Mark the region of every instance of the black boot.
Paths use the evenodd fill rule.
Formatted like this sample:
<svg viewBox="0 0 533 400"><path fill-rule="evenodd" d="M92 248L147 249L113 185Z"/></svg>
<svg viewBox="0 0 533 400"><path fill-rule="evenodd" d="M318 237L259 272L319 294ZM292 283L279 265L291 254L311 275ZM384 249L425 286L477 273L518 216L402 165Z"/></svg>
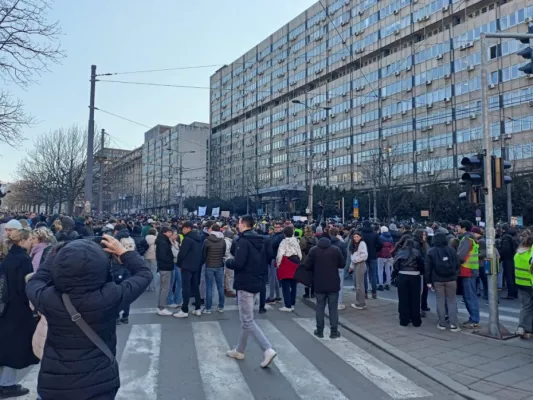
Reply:
<svg viewBox="0 0 533 400"><path fill-rule="evenodd" d="M323 330L321 330L315 329L314 334L315 336L319 338L323 338L324 337L323 332Z"/></svg>
<svg viewBox="0 0 533 400"><path fill-rule="evenodd" d="M341 337L340 332L337 330L332 329L330 333L330 339L334 339L339 338Z"/></svg>
<svg viewBox="0 0 533 400"><path fill-rule="evenodd" d="M5 386L0 388L0 399L12 398L27 395L30 391L29 389L25 388L18 384L10 386Z"/></svg>

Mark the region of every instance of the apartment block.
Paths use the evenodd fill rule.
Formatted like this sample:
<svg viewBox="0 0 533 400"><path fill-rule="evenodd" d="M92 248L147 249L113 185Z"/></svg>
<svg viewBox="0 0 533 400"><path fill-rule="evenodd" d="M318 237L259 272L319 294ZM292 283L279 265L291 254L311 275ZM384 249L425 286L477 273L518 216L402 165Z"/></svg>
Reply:
<svg viewBox="0 0 533 400"><path fill-rule="evenodd" d="M322 0L308 9L229 65L222 67L211 76L211 88L208 181L210 195L229 199L236 196L306 190L309 183L349 189L371 187L389 180L405 185L415 186L458 179L457 167L462 157L481 151L481 62L480 33L485 32L527 32L527 22L533 20L533 5L527 0L498 1L482 0ZM490 136L494 154L505 154L518 170L533 169L533 79L517 71L526 62L515 53L525 46L515 39L503 40L488 40L489 80L486 92L489 99Z"/></svg>
<svg viewBox="0 0 533 400"><path fill-rule="evenodd" d="M116 159L107 167L104 182L104 193L109 193L108 197L104 199L103 209L115 213L119 212L128 213L137 213L142 207L142 201L141 197L142 193L142 146L141 146Z"/></svg>
<svg viewBox="0 0 533 400"><path fill-rule="evenodd" d="M164 214L168 212L173 213L177 212L180 198L206 195L206 183L207 148L210 129L207 123L195 122L188 125L184 124L179 124L175 126L157 125L145 133L142 149L141 196L141 207L144 211Z"/></svg>

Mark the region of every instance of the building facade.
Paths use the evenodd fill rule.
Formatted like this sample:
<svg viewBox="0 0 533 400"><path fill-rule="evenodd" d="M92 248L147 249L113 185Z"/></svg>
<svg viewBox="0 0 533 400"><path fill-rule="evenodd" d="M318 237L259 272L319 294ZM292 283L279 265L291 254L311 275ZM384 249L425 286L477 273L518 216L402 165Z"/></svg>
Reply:
<svg viewBox="0 0 533 400"><path fill-rule="evenodd" d="M141 200L142 209L149 212L174 214L178 212L180 201L187 197L194 196L206 196L206 171L209 130L209 124L195 122L189 125L181 124L173 126L158 125L145 133L145 139L142 148L142 164L141 183L142 187Z"/></svg>
<svg viewBox="0 0 533 400"><path fill-rule="evenodd" d="M481 52L479 39L481 32L527 32L527 21L533 21L533 6L530 1L454 0L322 0L291 21L231 64L220 68L211 78L211 130L208 174L209 195L225 198L287 190L305 190L310 183L349 189L372 187L385 184L416 185L458 179L458 166L463 156L475 154L481 150ZM489 81L490 133L495 155L505 153L517 169L533 169L533 81L517 70L526 61L515 54L524 46L518 40L489 40Z"/></svg>
<svg viewBox="0 0 533 400"><path fill-rule="evenodd" d="M138 212L141 208L142 203L141 199L142 191L142 151L143 147L141 146L115 160L107 167L106 176L104 180L104 193L109 192L108 197L104 203L104 209L111 212L132 213ZM105 190L107 185L110 190Z"/></svg>

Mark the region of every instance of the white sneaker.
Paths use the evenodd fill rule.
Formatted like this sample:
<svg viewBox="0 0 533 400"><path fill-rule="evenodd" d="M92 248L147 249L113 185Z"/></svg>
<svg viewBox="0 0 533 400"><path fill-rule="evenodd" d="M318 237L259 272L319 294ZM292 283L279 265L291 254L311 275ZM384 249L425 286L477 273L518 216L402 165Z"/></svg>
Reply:
<svg viewBox="0 0 533 400"><path fill-rule="evenodd" d="M351 307L355 309L362 310L363 310L367 307L365 306L359 306L355 304L351 304Z"/></svg>
<svg viewBox="0 0 533 400"><path fill-rule="evenodd" d="M180 310L180 311L172 315L175 317L178 318L186 318L188 317L188 313L186 313Z"/></svg>
<svg viewBox="0 0 533 400"><path fill-rule="evenodd" d="M167 306L169 308L178 308L181 306L179 305L174 303Z"/></svg>
<svg viewBox="0 0 533 400"><path fill-rule="evenodd" d="M262 368L266 368L271 364L273 360L277 355L277 353L271 348L264 352L264 359L260 365Z"/></svg>
<svg viewBox="0 0 533 400"><path fill-rule="evenodd" d="M201 310L195 310L191 313L196 316L201 316L202 312Z"/></svg>
<svg viewBox="0 0 533 400"><path fill-rule="evenodd" d="M338 306L338 310L343 310L347 307L343 304L339 304Z"/></svg>
<svg viewBox="0 0 533 400"><path fill-rule="evenodd" d="M201 311L202 314L206 314L208 315L212 313L212 312L209 308L209 310L205 308Z"/></svg>
<svg viewBox="0 0 533 400"><path fill-rule="evenodd" d="M228 357L233 358L239 360L244 360L245 356L244 354L239 352L235 349L233 349L228 351L227 350L226 354Z"/></svg>
<svg viewBox="0 0 533 400"><path fill-rule="evenodd" d="M157 313L158 315L163 316L172 316L173 314L172 312L166 309L161 309L163 310L158 310Z"/></svg>
<svg viewBox="0 0 533 400"><path fill-rule="evenodd" d="M295 306L291 306L292 311L296 310L295 309Z"/></svg>
<svg viewBox="0 0 533 400"><path fill-rule="evenodd" d="M217 307L216 311L220 313L224 313L224 308L221 308Z"/></svg>
<svg viewBox="0 0 533 400"><path fill-rule="evenodd" d="M278 310L284 312L292 312L293 310L292 308L282 307Z"/></svg>

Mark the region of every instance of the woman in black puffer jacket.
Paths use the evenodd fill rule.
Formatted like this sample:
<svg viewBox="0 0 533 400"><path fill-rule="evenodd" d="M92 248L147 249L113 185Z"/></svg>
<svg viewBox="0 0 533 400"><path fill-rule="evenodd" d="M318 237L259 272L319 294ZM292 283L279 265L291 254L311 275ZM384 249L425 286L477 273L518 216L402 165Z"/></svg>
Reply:
<svg viewBox="0 0 533 400"><path fill-rule="evenodd" d="M119 371L117 361L112 362L85 334L72 320L62 301L62 293L68 294L73 305L85 321L103 341L115 356L116 352L116 317L124 305L131 303L144 292L152 279L152 274L136 251L128 251L113 237L106 235L102 241L106 251L116 255L130 272L132 276L118 285L111 281L110 275L109 258L98 244L87 240L75 240L69 243L59 245L51 251L45 262L29 281L26 287L27 296L36 309L48 319L48 333L38 379L38 392L43 400L113 400L120 386Z"/></svg>

